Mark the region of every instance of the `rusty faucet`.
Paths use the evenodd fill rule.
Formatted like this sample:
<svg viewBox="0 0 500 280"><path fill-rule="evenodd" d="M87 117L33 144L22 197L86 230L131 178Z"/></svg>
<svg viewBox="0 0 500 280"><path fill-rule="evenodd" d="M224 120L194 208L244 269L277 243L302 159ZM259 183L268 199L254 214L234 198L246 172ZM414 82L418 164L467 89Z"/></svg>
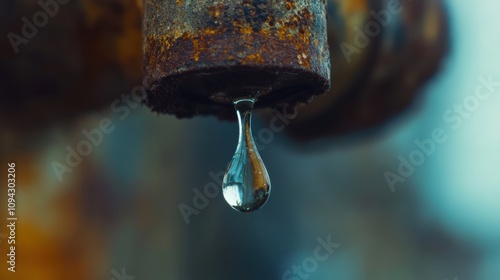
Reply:
<svg viewBox="0 0 500 280"><path fill-rule="evenodd" d="M176 115L178 117L191 117L197 115L214 115L220 118L234 118L234 109L230 100L248 92L257 90L261 92L257 107L266 107L282 105L294 105L308 101L312 96L324 93L330 87L330 60L327 38L325 0L292 0L280 1L258 0L175 0L164 1L158 0L146 0L143 30L144 38L144 84L147 91L147 104L154 111Z"/></svg>

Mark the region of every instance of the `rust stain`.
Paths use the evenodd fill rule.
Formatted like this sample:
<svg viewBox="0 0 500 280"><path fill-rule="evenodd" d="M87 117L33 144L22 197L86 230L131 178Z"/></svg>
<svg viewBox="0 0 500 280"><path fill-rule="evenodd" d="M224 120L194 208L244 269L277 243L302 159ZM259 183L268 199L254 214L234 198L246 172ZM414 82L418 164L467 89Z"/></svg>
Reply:
<svg viewBox="0 0 500 280"><path fill-rule="evenodd" d="M271 67L289 69L286 71L309 71L327 79L329 78L329 60L326 33L324 2L320 0L289 0L279 3L267 0L240 0L239 4L227 4L226 0L215 3L211 0L201 0L188 9L174 5L159 6L151 0L147 0L155 13L146 13L146 22L156 24L148 24L144 43L145 85L152 85L161 78L197 70L215 67L231 67L241 65L255 67ZM153 77L152 73L161 73Z"/></svg>
<svg viewBox="0 0 500 280"><path fill-rule="evenodd" d="M256 63L265 63L270 58L269 54L265 55L264 52L278 52L282 53L295 52L289 56L297 57L297 63L303 67L310 68L310 57L309 53L312 35L310 30L316 16L307 8L303 8L295 13L291 13L290 17L277 21L273 15L267 15L261 28L257 28L247 21L242 21L239 19L234 19L230 21L232 25L221 28L208 27L192 32L185 31L181 36L178 36L179 32L172 32L166 35L148 35L147 40L148 51L145 53L149 55L149 49L157 47L164 54L159 57L150 56L149 63L159 62L163 63L162 58L168 58L166 54L175 46L187 48L185 52L180 52L172 51L173 54L180 55L189 54L181 59L199 61L202 53L209 54L213 54L216 41L225 36L229 37L233 40L237 40L238 44L246 47L246 52L242 54L237 55L241 60L241 64ZM286 43L293 48L279 49L269 44L261 44L258 49L253 46L256 37L271 41L278 40ZM223 6L219 5L214 5L209 11L209 15L215 19L220 17L223 12ZM221 60L227 60L234 59L234 52L229 52L225 49L221 54L226 55L217 59ZM252 17L259 16L254 10L247 13ZM318 40L314 38L314 47L319 45ZM287 1L288 4L292 5L294 1Z"/></svg>

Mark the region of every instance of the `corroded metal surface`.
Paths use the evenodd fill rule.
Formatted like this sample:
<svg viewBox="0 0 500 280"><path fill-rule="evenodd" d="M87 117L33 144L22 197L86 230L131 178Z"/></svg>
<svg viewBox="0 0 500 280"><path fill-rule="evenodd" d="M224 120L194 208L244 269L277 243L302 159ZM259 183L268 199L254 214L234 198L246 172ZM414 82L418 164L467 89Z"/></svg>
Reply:
<svg viewBox="0 0 500 280"><path fill-rule="evenodd" d="M329 88L330 68L329 50L327 42L325 2L321 0L287 0L283 1L263 0L176 0L145 0L144 35L144 84L148 92L147 104L156 112L174 114L180 117L189 117L200 114L211 114L223 118L234 118L234 111L229 99L260 89L262 93L256 107L263 107L284 104L292 105L308 101L311 96L324 93Z"/></svg>

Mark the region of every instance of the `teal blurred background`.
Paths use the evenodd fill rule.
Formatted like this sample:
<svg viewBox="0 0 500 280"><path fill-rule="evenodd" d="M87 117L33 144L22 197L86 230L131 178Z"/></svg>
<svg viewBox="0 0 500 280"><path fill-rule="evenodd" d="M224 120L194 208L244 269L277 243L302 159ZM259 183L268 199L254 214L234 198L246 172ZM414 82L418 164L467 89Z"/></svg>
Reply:
<svg viewBox="0 0 500 280"><path fill-rule="evenodd" d="M135 279L337 279L362 280L423 279L498 280L500 274L500 86L457 126L443 118L443 114L475 93L480 77L500 82L500 2L493 0L445 1L451 33L450 51L438 73L421 88L421 94L411 108L376 131L314 141L306 144L295 142L284 132L275 134L260 152L272 180L272 194L267 204L257 212L243 215L231 209L220 194L208 200L206 207L197 210L193 204L194 188L203 192L205 185L218 181L209 175L224 172L236 146L238 124L219 121L213 118L178 119L154 114L142 106L127 106L129 114L112 107L113 97L102 109L45 125L13 129L7 124L19 121L3 118L2 123L2 179L6 172L6 162L17 162L18 273L8 273L3 260L0 272L1 279L118 279L123 269ZM388 171L396 173L400 164L399 155L407 159L416 148L414 140L430 138L435 127L443 129L447 137L414 173L391 189L384 175ZM64 173L61 183L54 171L54 162L64 163L68 146L74 148L85 138L80 131L96 129L103 118L109 118L114 128L71 173ZM341 246L304 278L282 277L285 272L314 254L318 238L328 238ZM116 96L129 91L141 81L128 79L118 88L105 88ZM255 117L254 135L270 125L267 119ZM179 208L182 203L196 209L187 222ZM1 184L1 206L6 209L6 185ZM30 111L22 111L23 118L37 124ZM1 259L5 258L5 239L0 239ZM2 208L2 221L7 216Z"/></svg>

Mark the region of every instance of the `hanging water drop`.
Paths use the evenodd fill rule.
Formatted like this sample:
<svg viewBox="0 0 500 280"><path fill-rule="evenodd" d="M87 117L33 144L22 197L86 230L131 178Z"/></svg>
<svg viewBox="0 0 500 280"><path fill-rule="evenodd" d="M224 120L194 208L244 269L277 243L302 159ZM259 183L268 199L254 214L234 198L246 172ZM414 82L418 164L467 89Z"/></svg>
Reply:
<svg viewBox="0 0 500 280"><path fill-rule="evenodd" d="M254 141L251 130L251 121L252 111L255 100L254 98L249 98L245 99L239 99L233 102L237 115L239 123L239 136L237 148L225 174L222 185L223 194L225 199L232 208L241 212L252 212L262 207L266 202L270 194L271 184L266 168L259 154Z"/></svg>

